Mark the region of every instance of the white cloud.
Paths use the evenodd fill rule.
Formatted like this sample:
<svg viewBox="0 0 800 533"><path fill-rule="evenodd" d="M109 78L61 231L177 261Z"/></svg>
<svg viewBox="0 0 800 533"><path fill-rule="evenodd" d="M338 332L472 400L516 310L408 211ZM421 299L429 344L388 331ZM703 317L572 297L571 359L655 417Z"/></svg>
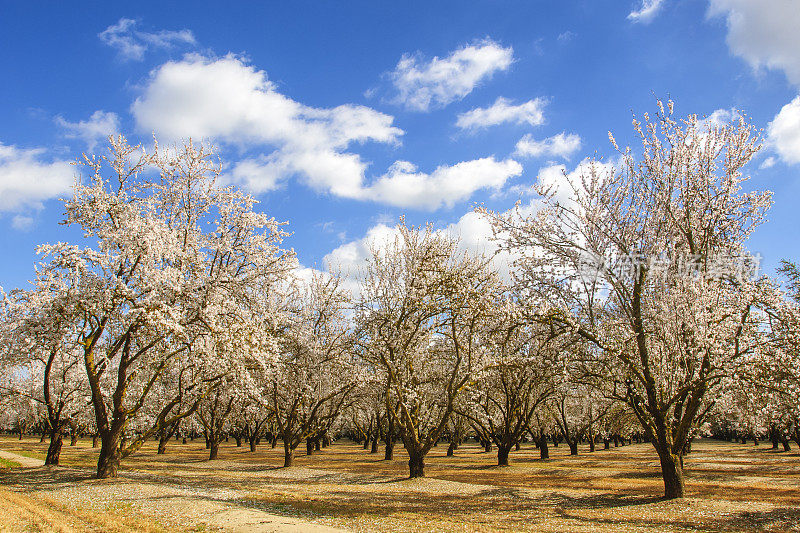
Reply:
<svg viewBox="0 0 800 533"><path fill-rule="evenodd" d="M663 5L663 0L642 0L642 4L641 7L630 12L627 18L633 22L650 23Z"/></svg>
<svg viewBox="0 0 800 533"><path fill-rule="evenodd" d="M356 154L344 152L351 144L372 141L383 143L396 143L404 131L392 126L393 117L363 106L345 105L327 109L309 107L279 93L264 71L258 70L232 55L215 59L192 55L178 61L167 62L154 71L142 94L133 104L132 112L140 131L154 131L160 136L175 139L193 136L248 147L269 145L277 150L259 160L248 161L229 178L246 184L256 192L272 189L279 179L295 174L301 176L311 187L349 198L361 198L366 163Z"/></svg>
<svg viewBox="0 0 800 533"><path fill-rule="evenodd" d="M202 138L235 145L243 149L266 149L267 153L256 157L248 157L232 165L223 178L228 182L242 186L255 193L262 193L277 188L283 180L297 176L314 189L345 198L377 201L396 206L429 209L453 205L480 189L501 187L509 177L521 174L522 167L513 160L497 161L491 157L439 167L430 174L419 172L410 162L397 162L371 185L366 184L366 164L358 154L346 151L353 145L369 141L396 144L403 131L393 126L393 117L363 106L345 105L327 109L309 107L279 93L263 72L232 56L214 59L194 55L162 65L153 72L141 95L131 106L138 130L145 132L155 131L159 137L173 139L189 137Z"/></svg>
<svg viewBox="0 0 800 533"><path fill-rule="evenodd" d="M363 275L373 249L380 251L392 244L399 235L397 228L388 220L383 220L368 229L363 237L341 245L323 257L323 263L334 271L338 270L348 278L347 285L354 295L358 295L358 281ZM501 251L494 237L492 226L488 219L474 211L468 211L455 222L436 231L459 239L459 247L460 251L492 258L492 265L505 281L511 281L512 264L515 256L507 251ZM574 189L581 186L581 176L587 175L593 171L601 178L613 171L615 163L593 163L585 158L572 171L568 171L566 165L552 165L542 168L537 177L537 182L547 188L561 205L569 205L574 207L575 197ZM523 216L532 216L543 205L540 197L536 196L527 203L519 206L518 213Z"/></svg>
<svg viewBox="0 0 800 533"><path fill-rule="evenodd" d="M323 263L334 271L338 271L347 276L357 278L362 275L368 259L371 255L373 247L385 248L394 242L399 236L399 231L394 227L379 223L369 229L364 237L341 245L324 256Z"/></svg>
<svg viewBox="0 0 800 533"><path fill-rule="evenodd" d="M581 191L584 177L594 174L602 181L621 165L621 161L599 162L583 159L572 171L568 171L566 166L562 164L551 165L541 168L537 176L537 184L553 195L553 199L560 204L576 211L576 191ZM534 198L525 209L526 214L532 214L541 206L539 198Z"/></svg>
<svg viewBox="0 0 800 533"><path fill-rule="evenodd" d="M196 40L192 32L186 29L175 31L162 30L157 32L148 32L137 30L138 21L126 18L121 18L118 23L110 26L97 35L105 44L117 49L120 57L127 60L141 61L149 47L165 49L178 45L196 45Z"/></svg>
<svg viewBox="0 0 800 533"><path fill-rule="evenodd" d="M700 130L710 130L715 127L725 126L731 124L736 121L741 117L741 113L735 107L730 109L717 109L707 116L698 120L698 126Z"/></svg>
<svg viewBox="0 0 800 533"><path fill-rule="evenodd" d="M513 61L513 49L509 47L505 48L490 39L486 39L458 49L443 58L435 57L429 61L425 61L418 55L404 55L390 76L394 85L398 92L395 102L402 104L408 109L418 111L427 111L431 108L443 107L452 102L464 98L483 80L491 78L495 72L508 70Z"/></svg>
<svg viewBox="0 0 800 533"><path fill-rule="evenodd" d="M568 30L559 34L557 38L558 42L563 43L569 42L570 41L576 37L576 33L573 32Z"/></svg>
<svg viewBox="0 0 800 533"><path fill-rule="evenodd" d="M728 30L726 41L731 52L735 55L742 58L754 69L770 69L783 71L790 83L800 88L800 8L796 0L710 0L708 16L725 16ZM800 96L796 98L782 108L767 128L767 139L770 146L785 163L792 164L800 162ZM767 161L761 164L771 166Z"/></svg>
<svg viewBox="0 0 800 533"><path fill-rule="evenodd" d="M97 110L91 116L88 120L76 122L70 122L60 116L55 117L55 122L65 130L65 135L70 138L78 138L83 140L86 144L89 151L93 151L99 141L104 139L111 135L118 133L120 128L118 116L114 113Z"/></svg>
<svg viewBox="0 0 800 533"><path fill-rule="evenodd" d="M535 140L531 134L526 134L517 142L516 147L515 154L524 157L560 157L568 160L571 156L581 148L581 140L580 135L562 132L558 134L540 141Z"/></svg>
<svg viewBox="0 0 800 533"><path fill-rule="evenodd" d="M324 264L333 270L341 272L346 278L346 286L356 297L359 293L359 280L363 278L368 261L372 255L372 249L380 251L392 245L400 235L396 227L381 223L369 228L363 237L344 244L336 248L326 255L323 260ZM498 252L499 247L493 240L492 224L482 215L470 210L456 221L436 231L458 239L459 243L459 251L491 258L493 266L506 280L510 280L511 256L504 252Z"/></svg>
<svg viewBox="0 0 800 533"><path fill-rule="evenodd" d="M462 162L449 166L440 166L429 174L419 171L412 163L405 161L398 161L393 164L388 173L380 177L367 189L366 194L371 199L401 207L412 207L430 210L435 210L442 206L451 207L456 203L467 199L478 190L488 188L499 190L508 179L522 174L522 166L514 160L497 161L493 156L480 159Z"/></svg>
<svg viewBox="0 0 800 533"><path fill-rule="evenodd" d="M28 231L33 225L34 220L32 216L19 215L15 215L12 219L11 224L13 228L19 231Z"/></svg>
<svg viewBox="0 0 800 533"><path fill-rule="evenodd" d="M240 160L235 163L229 172L223 174L222 179L224 183L238 186L256 195L274 190L279 187L286 170L275 157L263 156Z"/></svg>
<svg viewBox="0 0 800 533"><path fill-rule="evenodd" d="M784 106L769 124L767 128L767 139L771 148L777 153L781 160L789 164L793 164L800 163L800 95Z"/></svg>
<svg viewBox="0 0 800 533"><path fill-rule="evenodd" d="M772 167L776 164L777 160L774 156L770 156L766 158L765 158L763 162L757 167L761 170L767 169Z"/></svg>
<svg viewBox="0 0 800 533"><path fill-rule="evenodd" d="M727 43L732 53L744 59L755 69L764 68L783 70L790 82L800 87L800 8L796 0L710 0L708 16L725 16L728 28Z"/></svg>
<svg viewBox="0 0 800 533"><path fill-rule="evenodd" d="M26 209L40 209L44 201L62 196L70 191L74 182L73 175L73 170L70 164L65 161L42 162L43 149L22 149L0 143L0 212L14 212ZM19 223L25 222L21 218Z"/></svg>
<svg viewBox="0 0 800 533"><path fill-rule="evenodd" d="M533 99L518 105L514 105L507 98L500 97L488 108L475 108L459 115L456 124L460 129L475 129L498 125L504 123L527 124L531 126L537 126L544 123L544 116L543 109L546 104L545 100L541 98Z"/></svg>

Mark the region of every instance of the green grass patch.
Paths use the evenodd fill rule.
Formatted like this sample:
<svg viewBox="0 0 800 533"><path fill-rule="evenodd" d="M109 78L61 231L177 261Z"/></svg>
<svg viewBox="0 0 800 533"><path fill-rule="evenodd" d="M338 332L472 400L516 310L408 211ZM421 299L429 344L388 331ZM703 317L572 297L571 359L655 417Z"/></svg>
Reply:
<svg viewBox="0 0 800 533"><path fill-rule="evenodd" d="M20 463L2 458L0 458L0 468L9 468L20 467L21 465Z"/></svg>
<svg viewBox="0 0 800 533"><path fill-rule="evenodd" d="M46 458L46 453L32 451L22 450L14 450L13 453L22 456L34 459L45 460Z"/></svg>

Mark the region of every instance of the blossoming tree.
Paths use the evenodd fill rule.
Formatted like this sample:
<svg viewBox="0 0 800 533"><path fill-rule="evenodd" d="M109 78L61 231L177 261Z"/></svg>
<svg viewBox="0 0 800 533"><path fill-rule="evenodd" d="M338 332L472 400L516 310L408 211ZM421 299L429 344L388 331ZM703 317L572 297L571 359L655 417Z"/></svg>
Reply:
<svg viewBox="0 0 800 533"><path fill-rule="evenodd" d="M216 183L221 167L207 148L190 143L166 150L156 145L149 154L119 137L111 139L108 156L84 158L82 164L92 174L76 184L73 197L66 202L66 224L79 226L94 246L83 247L61 243L40 247L49 269L67 272L71 280L70 290L79 314L76 340L80 345L101 444L97 477L116 477L121 459L132 453L163 428L192 413L200 400L213 384L224 377L227 365L218 366L215 346L231 323L247 322L251 316L242 312L254 287L265 288L283 281L295 264L293 253L279 249L284 233L276 221L253 210L254 200L249 196ZM145 410L155 410L148 428L141 427L122 447L121 440L130 422ZM169 395L151 395L155 385L167 374L180 377ZM269 334L254 326L248 332L254 345L260 345Z"/></svg>
<svg viewBox="0 0 800 533"><path fill-rule="evenodd" d="M585 367L608 396L627 402L659 456L667 499L684 496L682 455L692 429L709 406L710 395L734 362L747 351L754 327L750 312L753 296L749 279L736 271L746 253L745 241L762 221L771 203L770 193L743 191L743 169L761 146L757 131L741 117L731 123L714 123L692 115L682 120L673 119L673 103L659 104L659 111L652 119L645 113L643 122L634 119L634 128L641 145L641 153L619 149L619 163L610 167L592 161L571 181L564 177L568 195L540 184L537 189L542 198L532 214L518 209L506 214L488 213L504 247L517 254L521 289L547 296L533 311L542 321L565 329L594 346L583 351Z"/></svg>

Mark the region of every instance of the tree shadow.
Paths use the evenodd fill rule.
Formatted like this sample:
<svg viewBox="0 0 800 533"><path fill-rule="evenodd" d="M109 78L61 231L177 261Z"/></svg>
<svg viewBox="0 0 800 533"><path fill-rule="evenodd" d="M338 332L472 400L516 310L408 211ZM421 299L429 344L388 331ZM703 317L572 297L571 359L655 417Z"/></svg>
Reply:
<svg viewBox="0 0 800 533"><path fill-rule="evenodd" d="M28 491L34 491L38 489L50 489L88 481L94 479L93 471L68 467L50 466L42 466L33 468L15 469L0 472L0 485L8 487L16 487Z"/></svg>

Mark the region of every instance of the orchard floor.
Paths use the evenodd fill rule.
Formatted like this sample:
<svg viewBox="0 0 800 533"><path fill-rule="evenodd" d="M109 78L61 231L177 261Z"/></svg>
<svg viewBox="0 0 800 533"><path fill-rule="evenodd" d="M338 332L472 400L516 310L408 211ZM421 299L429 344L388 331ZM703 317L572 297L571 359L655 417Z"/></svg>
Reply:
<svg viewBox="0 0 800 533"><path fill-rule="evenodd" d="M155 443L148 443L139 453L123 462L123 471L117 480L92 480L97 450L83 439L74 447L64 444L61 467L0 467L0 531L318 531L492 531L800 531L800 452L774 452L770 446L699 440L686 460L687 499L660 501L663 488L657 459L650 445L643 444L590 452L583 446L578 457L569 457L567 446L551 447L551 460L538 460L538 451L530 444L511 454L511 467L492 466L497 457L472 444L463 445L453 458L445 458L446 444L434 449L427 459L425 479L409 480L403 446L397 446L394 461L382 461L383 454L370 454L350 442L339 442L310 457L298 454L293 468L282 468L282 449L261 445L255 453L236 447L233 439L220 447L220 460L208 461L202 442L170 443L165 456L155 454ZM0 450L42 459L47 445L29 437L21 441L0 436Z"/></svg>

